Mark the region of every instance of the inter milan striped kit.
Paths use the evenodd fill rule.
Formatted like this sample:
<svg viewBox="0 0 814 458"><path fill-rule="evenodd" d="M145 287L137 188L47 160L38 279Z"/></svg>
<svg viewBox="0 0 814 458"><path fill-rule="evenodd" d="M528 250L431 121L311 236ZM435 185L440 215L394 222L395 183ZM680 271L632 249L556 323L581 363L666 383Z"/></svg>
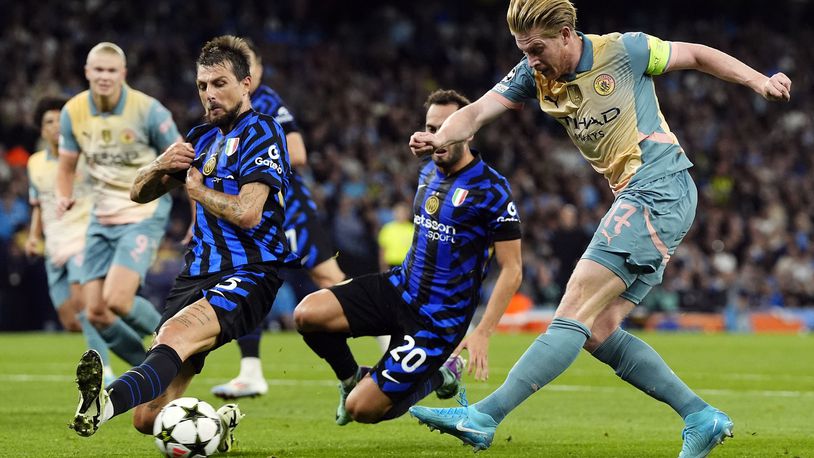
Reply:
<svg viewBox="0 0 814 458"><path fill-rule="evenodd" d="M391 349L371 371L371 375L383 392L395 402L408 397L421 399L429 388L427 383L463 338L480 300L480 288L488 266L493 242L519 239L521 235L519 218L507 180L477 157L456 173L445 175L431 161L422 168L414 204L414 240L403 265L384 273L363 276L331 288L342 306L354 337L366 335L392 334Z"/></svg>
<svg viewBox="0 0 814 458"><path fill-rule="evenodd" d="M283 224L286 236L291 250L300 256L303 268L310 269L332 257L334 252L330 237L321 226L316 205L313 200L311 193L303 179L293 168L288 187L284 195L286 206L285 220ZM251 102L254 109L258 112L272 116L281 126L285 135L299 131L299 127L293 115L285 105L280 96L272 89L265 85L260 85L251 96Z"/></svg>

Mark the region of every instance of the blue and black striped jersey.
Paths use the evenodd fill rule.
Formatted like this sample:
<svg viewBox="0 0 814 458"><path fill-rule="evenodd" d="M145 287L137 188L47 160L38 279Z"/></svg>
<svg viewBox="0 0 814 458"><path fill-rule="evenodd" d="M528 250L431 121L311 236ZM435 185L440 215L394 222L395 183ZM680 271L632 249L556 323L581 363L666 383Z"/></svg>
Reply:
<svg viewBox="0 0 814 458"><path fill-rule="evenodd" d="M431 161L422 168L414 204L414 236L412 245L402 266L391 271L389 278L407 304L418 307L419 314L430 319L439 328L454 328L470 319L480 299L480 286L485 276L493 242L513 240L521 238L520 221L507 180L476 156L474 160L456 173L446 176Z"/></svg>
<svg viewBox="0 0 814 458"><path fill-rule="evenodd" d="M282 128L270 117L251 110L239 116L232 130L224 134L214 126L207 124L193 128L187 137L193 144L196 157L193 165L201 171L205 186L230 195L237 195L243 185L258 181L269 186L270 192L265 203L260 223L252 229L246 230L217 217L204 209L202 205L196 205L196 220L192 239L185 255L186 265L183 273L191 276L206 275L253 263L268 262L279 264L295 264L299 258L288 249L282 226L285 211L282 196L288 185L290 169L285 139Z"/></svg>
<svg viewBox="0 0 814 458"><path fill-rule="evenodd" d="M288 109L279 95L267 85L260 85L251 95L251 103L254 110L258 112L271 116L282 127L285 134L299 131L299 128L292 114Z"/></svg>

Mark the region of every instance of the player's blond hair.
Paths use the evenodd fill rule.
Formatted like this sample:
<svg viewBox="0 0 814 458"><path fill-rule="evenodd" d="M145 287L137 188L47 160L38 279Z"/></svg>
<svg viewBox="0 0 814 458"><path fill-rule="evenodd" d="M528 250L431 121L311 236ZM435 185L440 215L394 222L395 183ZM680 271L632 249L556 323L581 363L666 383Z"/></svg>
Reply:
<svg viewBox="0 0 814 458"><path fill-rule="evenodd" d="M530 32L532 30L540 30L544 36L555 36L565 25L575 31L576 17L576 9L570 0L511 0L507 12L507 20L510 31L514 34Z"/></svg>
<svg viewBox="0 0 814 458"><path fill-rule="evenodd" d="M124 66L126 67L126 57L124 52L121 47L111 42L100 42L91 49L87 56L88 61L91 55L98 53L114 54L119 56L122 60Z"/></svg>

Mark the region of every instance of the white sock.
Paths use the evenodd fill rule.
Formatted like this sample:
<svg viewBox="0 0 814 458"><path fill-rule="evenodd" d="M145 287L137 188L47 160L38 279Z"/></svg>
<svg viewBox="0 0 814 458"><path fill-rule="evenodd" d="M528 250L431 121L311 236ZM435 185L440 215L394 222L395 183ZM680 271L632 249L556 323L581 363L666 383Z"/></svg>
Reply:
<svg viewBox="0 0 814 458"><path fill-rule="evenodd" d="M108 400L105 404L104 408L104 412L102 414L100 421L100 425L108 420L114 416L114 408L112 400L108 398Z"/></svg>
<svg viewBox="0 0 814 458"><path fill-rule="evenodd" d="M241 359L239 378L244 379L264 379L261 361L259 357L245 357Z"/></svg>

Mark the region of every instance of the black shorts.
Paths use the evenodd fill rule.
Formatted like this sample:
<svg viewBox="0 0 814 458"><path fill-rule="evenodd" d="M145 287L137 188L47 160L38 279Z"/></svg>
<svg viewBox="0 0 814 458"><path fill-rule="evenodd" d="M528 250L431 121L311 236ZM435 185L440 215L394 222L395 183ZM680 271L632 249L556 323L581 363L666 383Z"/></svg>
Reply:
<svg viewBox="0 0 814 458"><path fill-rule="evenodd" d="M179 276L167 297L166 304L159 327L165 322L187 306L205 297L215 310L221 329L215 345L212 349L192 355L189 359L199 374L203 367L205 359L209 352L232 340L242 336L257 328L270 310L278 290L282 283L276 266L268 263L246 265L206 276Z"/></svg>
<svg viewBox="0 0 814 458"><path fill-rule="evenodd" d="M298 175L291 179L285 198L286 204L286 211L285 220L283 225L290 249L301 256L302 267L309 270L334 256L335 252L329 235L319 217L316 206L306 185Z"/></svg>
<svg viewBox="0 0 814 458"><path fill-rule="evenodd" d="M418 308L409 305L401 299L399 291L388 279L389 272L359 276L330 288L340 303L350 326L352 337L391 335L390 347L371 371L371 376L381 389L394 403L406 397L415 391L439 369L464 337L471 318L453 328L440 329L433 325L432 321L419 315Z"/></svg>

